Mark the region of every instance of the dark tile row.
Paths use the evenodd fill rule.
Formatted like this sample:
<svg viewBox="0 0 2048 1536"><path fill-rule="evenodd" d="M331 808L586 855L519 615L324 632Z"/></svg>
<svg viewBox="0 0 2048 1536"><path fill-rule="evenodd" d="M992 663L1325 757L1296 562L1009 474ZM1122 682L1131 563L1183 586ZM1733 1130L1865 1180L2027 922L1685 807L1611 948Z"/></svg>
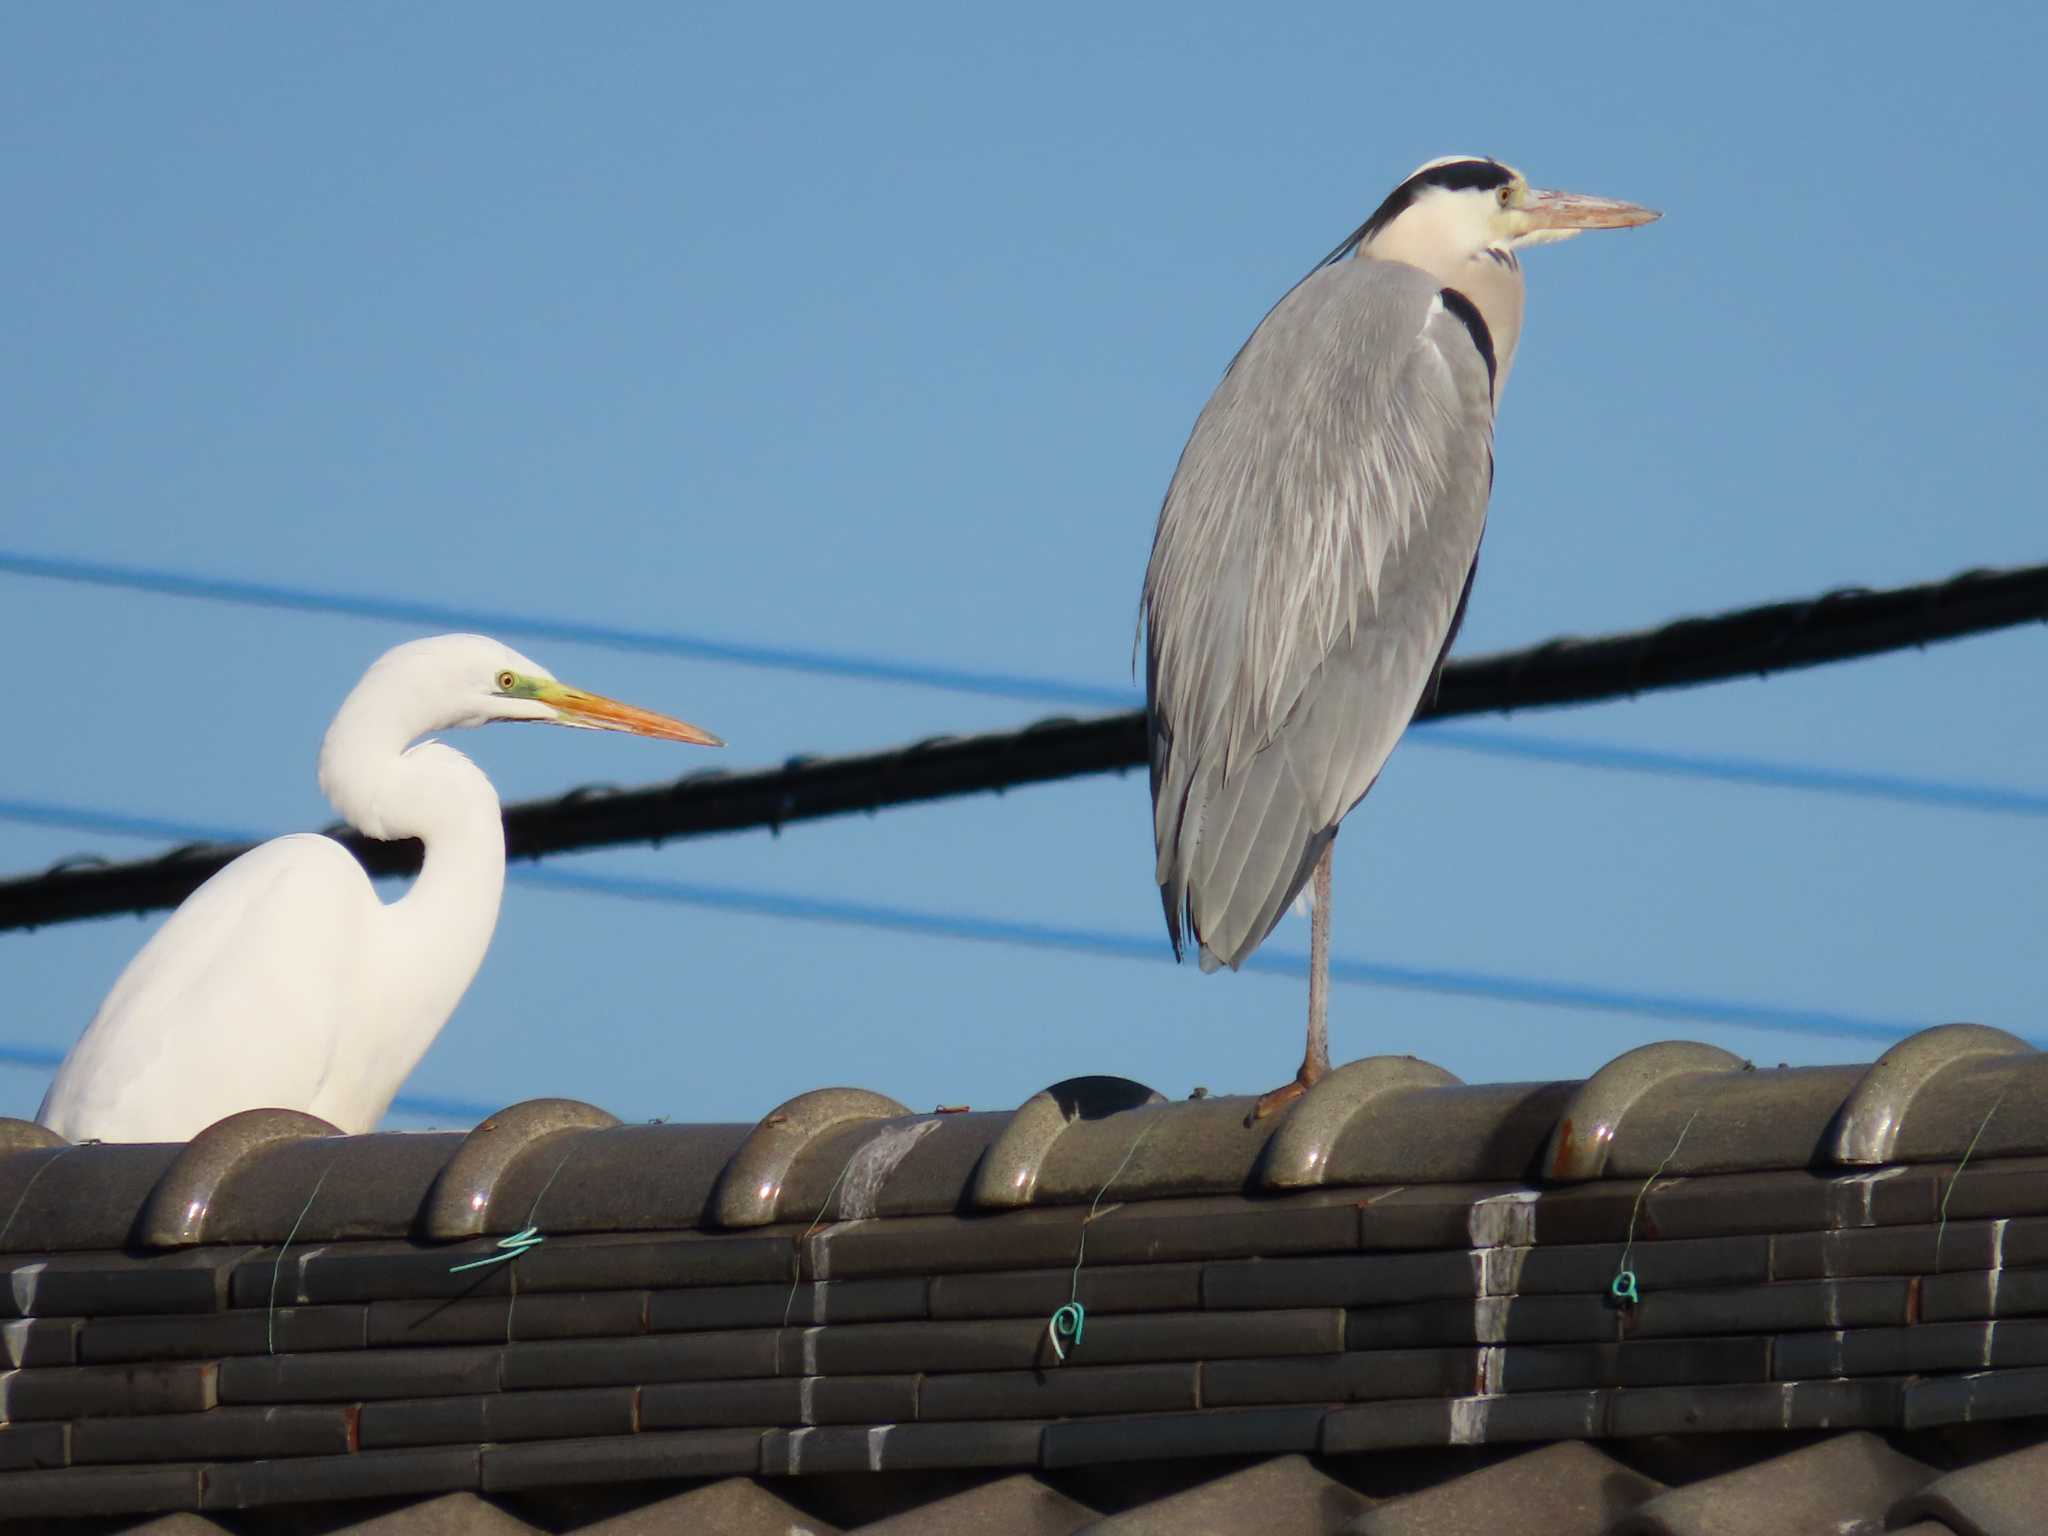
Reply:
<svg viewBox="0 0 2048 1536"><path fill-rule="evenodd" d="M1081 1419L1006 1418L668 1430L644 1416L640 1431L622 1431L624 1399L608 1393L560 1394L493 1422L489 1403L410 1404L415 1432L449 1438L450 1444L380 1446L365 1410L362 1450L341 1450L353 1425L337 1411L295 1410L246 1419L243 1446L292 1445L304 1454L270 1454L239 1462L214 1462L171 1439L151 1448L149 1465L86 1466L86 1451L123 1448L118 1421L69 1428L73 1467L0 1472L0 1508L19 1518L235 1509L470 1490L493 1494L573 1484L729 1476L987 1467L1071 1468L1156 1459L1309 1453L1332 1456L1408 1448L1584 1439L1866 1427L1913 1429L2048 1413L2048 1371L2022 1369L1931 1380L1911 1376L1711 1386L1638 1386L1322 1404L1139 1411ZM520 1438L552 1413L560 1426L554 1438ZM31 1425L29 1439L48 1442L48 1430ZM0 1433L0 1445L22 1432L18 1425ZM10 1451L9 1466L35 1465Z"/></svg>
<svg viewBox="0 0 2048 1536"><path fill-rule="evenodd" d="M1896 1168L1851 1176L1787 1172L1599 1182L1543 1191L1515 1185L1428 1185L1389 1189L1321 1190L1271 1197L1212 1196L1123 1202L1086 1225L1088 1263L1108 1267L1350 1254L1383 1261L1357 1271L1365 1288L1464 1286L1447 1254L1531 1249L1498 1269L1524 1276L1495 1283L1494 1290L1574 1289L1609 1266L1601 1245L1616 1249L1633 1232L1645 1264L1681 1276L1726 1270L1729 1283L1804 1272L1815 1277L1993 1267L1987 1247L2002 1240L2005 1265L2048 1264L2047 1212L2048 1159ZM291 1249L210 1246L139 1258L119 1251L14 1255L1 1262L0 1317L166 1316L271 1304L341 1305L393 1300L484 1300L519 1294L680 1289L733 1291L717 1300L736 1317L763 1318L775 1298L741 1291L804 1280L852 1281L1070 1269L1079 1251L1084 1211L1061 1206L982 1216L917 1216L723 1234L556 1236L513 1263L463 1270L459 1265L497 1252L485 1239L443 1246L384 1240L310 1243ZM1204 1276L1206 1305L1275 1305L1272 1299L1233 1300L1230 1288L1253 1278L1249 1267ZM1342 1270L1297 1269L1305 1287L1346 1285ZM1745 1239L1748 1247L1679 1249L1679 1241ZM1407 1253L1418 1257L1405 1269L1389 1261ZM1568 1244L1588 1251L1545 1257Z"/></svg>

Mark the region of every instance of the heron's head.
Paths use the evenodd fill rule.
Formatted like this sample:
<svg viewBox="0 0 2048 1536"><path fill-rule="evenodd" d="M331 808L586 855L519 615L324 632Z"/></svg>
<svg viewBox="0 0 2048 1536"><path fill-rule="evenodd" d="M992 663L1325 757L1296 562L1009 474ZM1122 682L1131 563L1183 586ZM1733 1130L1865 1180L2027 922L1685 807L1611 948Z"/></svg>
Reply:
<svg viewBox="0 0 2048 1536"><path fill-rule="evenodd" d="M1491 158L1465 155L1436 159L1418 168L1398 185L1361 229L1353 242L1363 254L1410 262L1431 271L1490 252L1504 255L1521 247L1566 240L1588 229L1624 228L1645 224L1662 216L1658 212L1626 202L1581 194L1532 188L1519 170Z"/></svg>
<svg viewBox="0 0 2048 1536"><path fill-rule="evenodd" d="M374 662L344 708L344 715L360 700L388 705L417 725L419 734L438 729L481 725L494 721L527 721L582 728L618 731L701 745L722 746L721 739L695 725L563 684L546 668L498 641L480 635L446 635L400 644Z"/></svg>

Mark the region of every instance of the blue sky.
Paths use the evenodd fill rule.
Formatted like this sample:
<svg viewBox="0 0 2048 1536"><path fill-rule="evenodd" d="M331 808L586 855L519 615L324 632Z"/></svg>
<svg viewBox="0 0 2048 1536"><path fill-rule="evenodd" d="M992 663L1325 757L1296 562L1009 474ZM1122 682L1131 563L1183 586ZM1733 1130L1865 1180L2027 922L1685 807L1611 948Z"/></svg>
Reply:
<svg viewBox="0 0 2048 1536"><path fill-rule="evenodd" d="M1723 7L1430 7L604 8L15 7L0 25L0 282L11 301L0 371L0 548L1129 687L1135 599L1159 499L1196 410L1269 303L1421 160L1456 150L1499 154L1535 181L1664 207L1661 225L1532 254L1529 321L1502 413L1492 523L1461 649L1469 653L1815 591L2043 558L2034 456L2042 424L2038 63L2048 32L2037 8ZM1268 1088L1298 1059L1302 982L1168 965L1137 774L753 835L573 857L554 867L1102 931L1150 944L1152 960L1060 953L514 885L484 971L410 1088L485 1105L561 1093L637 1118L750 1120L802 1089L847 1082L929 1105L1009 1106L1062 1076L1117 1072L1174 1094ZM1917 1025L1965 1018L2041 1034L2041 820L1473 756L1415 733L1338 842L1334 949L1355 960L1759 1003ZM325 824L312 758L334 705L404 624L254 610L0 575L0 640L10 655L0 797L279 832ZM1849 666L1490 724L1534 735L2041 789L2048 735L2039 628ZM735 767L1023 722L1053 707L574 646L522 646L567 679L711 726ZM1332 1003L1334 1055L1415 1052L1471 1080L1576 1076L1644 1040L1700 1037L1769 1063L1867 1059L1877 1042L1347 985ZM149 929L125 918L0 937L0 1046L62 1051ZM700 769L701 753L588 733L487 731L459 737L510 799ZM0 820L0 869L25 872L82 852L141 857L162 844ZM0 1066L0 1114L33 1114L47 1071ZM1269 947L1305 949L1306 925L1290 919Z"/></svg>

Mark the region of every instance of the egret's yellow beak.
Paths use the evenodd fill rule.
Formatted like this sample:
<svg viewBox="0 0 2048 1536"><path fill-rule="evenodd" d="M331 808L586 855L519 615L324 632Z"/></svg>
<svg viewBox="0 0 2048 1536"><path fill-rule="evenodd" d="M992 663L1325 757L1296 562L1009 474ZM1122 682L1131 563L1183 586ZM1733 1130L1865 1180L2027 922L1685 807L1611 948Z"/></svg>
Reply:
<svg viewBox="0 0 2048 1536"><path fill-rule="evenodd" d="M625 732L661 739L715 747L726 745L721 738L693 724L554 682L541 684L532 696L556 710L560 724L578 727Z"/></svg>
<svg viewBox="0 0 2048 1536"><path fill-rule="evenodd" d="M1528 216L1532 229L1575 230L1635 227L1661 218L1661 212L1623 201L1555 190L1532 189L1522 211Z"/></svg>

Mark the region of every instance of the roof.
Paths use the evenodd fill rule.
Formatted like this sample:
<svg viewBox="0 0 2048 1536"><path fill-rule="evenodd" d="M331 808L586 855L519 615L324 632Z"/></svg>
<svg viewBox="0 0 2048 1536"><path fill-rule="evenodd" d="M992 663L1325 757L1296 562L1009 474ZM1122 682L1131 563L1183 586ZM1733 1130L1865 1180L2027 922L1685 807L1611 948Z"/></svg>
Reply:
<svg viewBox="0 0 2048 1536"><path fill-rule="evenodd" d="M1010 1111L919 1114L862 1089L806 1093L752 1125L632 1125L570 1100L530 1100L463 1132L339 1136L313 1117L270 1109L229 1117L185 1145L67 1145L26 1122L0 1122L0 1516L51 1530L447 1532L957 1530L1516 1532L1909 1529L1920 1535L2030 1530L2048 1460L2048 1056L1997 1030L1959 1024L1913 1036L1872 1065L1764 1070L1710 1047L1673 1041L1627 1053L1584 1082L1466 1085L1411 1057L1343 1066L1283 1117L1246 1126L1247 1099L1166 1100L1125 1079L1070 1079Z"/></svg>

